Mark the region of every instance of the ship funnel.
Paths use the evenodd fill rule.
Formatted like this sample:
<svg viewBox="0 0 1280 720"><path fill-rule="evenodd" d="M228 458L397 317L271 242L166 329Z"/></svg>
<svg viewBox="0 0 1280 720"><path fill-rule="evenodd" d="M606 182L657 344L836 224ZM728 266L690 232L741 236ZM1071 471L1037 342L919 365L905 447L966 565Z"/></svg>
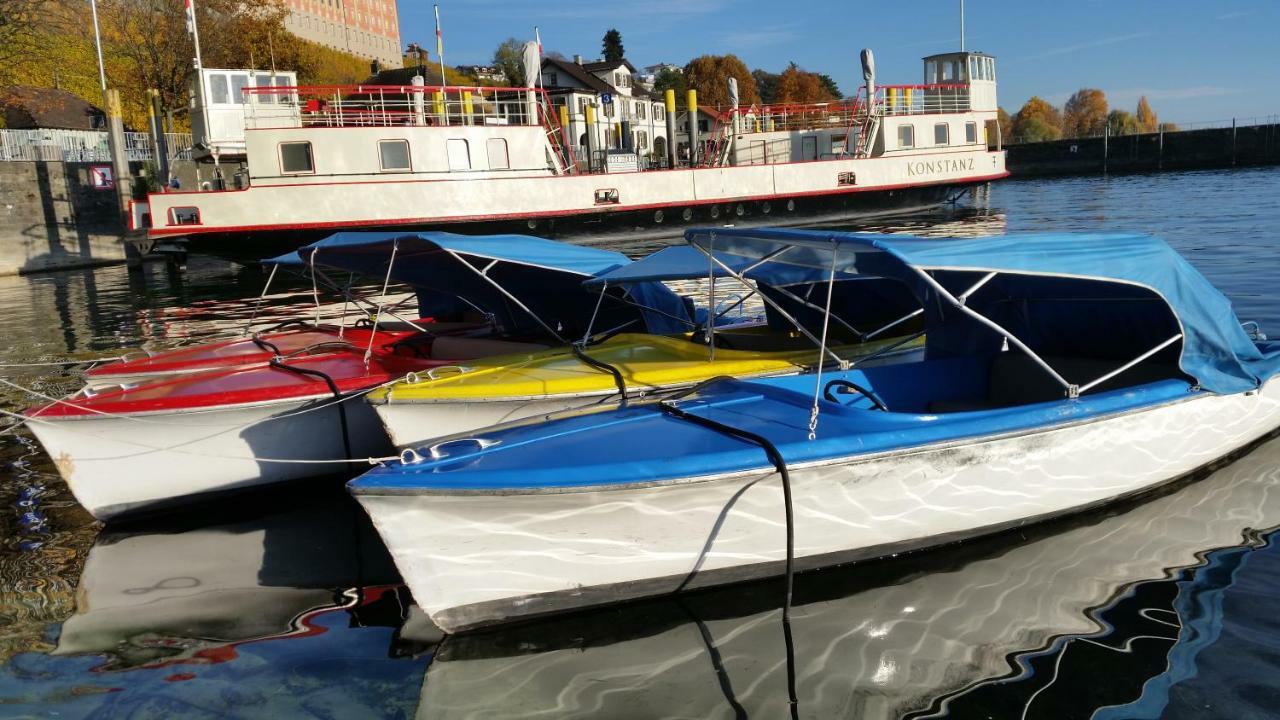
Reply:
<svg viewBox="0 0 1280 720"><path fill-rule="evenodd" d="M867 91L867 96L869 103L875 94L875 86L874 82L875 78L874 57L872 52L869 48L862 50L860 55L864 80Z"/></svg>

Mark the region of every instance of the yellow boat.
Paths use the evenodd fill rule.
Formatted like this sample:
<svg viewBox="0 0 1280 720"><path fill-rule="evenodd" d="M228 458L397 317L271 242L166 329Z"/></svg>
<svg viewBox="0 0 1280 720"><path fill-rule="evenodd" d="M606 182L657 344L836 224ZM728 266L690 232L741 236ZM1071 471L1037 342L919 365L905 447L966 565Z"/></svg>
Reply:
<svg viewBox="0 0 1280 720"><path fill-rule="evenodd" d="M373 392L367 395L397 447L411 447L438 437L458 434L500 423L587 405L618 396L614 375L582 361L569 347L544 351L482 358L464 365L440 367ZM690 336L679 337L642 334L619 334L586 350L590 358L618 369L630 397L684 387L716 376L757 377L797 373L817 363L818 351L808 339L798 335L782 335L762 327L715 332L716 346L713 359L707 345ZM858 344L832 346L834 354L849 360L875 353L902 341L901 336ZM908 351L923 345L921 337L894 350Z"/></svg>

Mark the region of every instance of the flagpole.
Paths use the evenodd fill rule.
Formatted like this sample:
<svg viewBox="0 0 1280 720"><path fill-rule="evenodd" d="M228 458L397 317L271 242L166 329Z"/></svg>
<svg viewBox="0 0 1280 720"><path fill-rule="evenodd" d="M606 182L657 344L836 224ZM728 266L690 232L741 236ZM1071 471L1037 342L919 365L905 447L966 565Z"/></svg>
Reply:
<svg viewBox="0 0 1280 720"><path fill-rule="evenodd" d="M107 85L105 75L105 69L102 51L96 0L90 0L98 63L100 75L100 83L104 98L104 104L107 89Z"/></svg>
<svg viewBox="0 0 1280 720"><path fill-rule="evenodd" d="M540 90L544 90L541 68L543 57L543 47L540 37L539 28L535 25L535 39L538 50L538 56L539 62L537 84Z"/></svg>
<svg viewBox="0 0 1280 720"><path fill-rule="evenodd" d="M434 7L434 11L436 27L436 31L437 53L440 67L441 79L441 87L447 86L447 81L445 73L445 67L443 55L443 46L441 26L440 21L439 7L437 3Z"/></svg>
<svg viewBox="0 0 1280 720"><path fill-rule="evenodd" d="M193 38L194 45L198 95L201 107L201 115L204 126L204 139L207 143L211 131L207 105L207 95L203 73L203 67L195 6L195 0L185 0L188 28ZM232 99L236 102L242 102L242 99Z"/></svg>

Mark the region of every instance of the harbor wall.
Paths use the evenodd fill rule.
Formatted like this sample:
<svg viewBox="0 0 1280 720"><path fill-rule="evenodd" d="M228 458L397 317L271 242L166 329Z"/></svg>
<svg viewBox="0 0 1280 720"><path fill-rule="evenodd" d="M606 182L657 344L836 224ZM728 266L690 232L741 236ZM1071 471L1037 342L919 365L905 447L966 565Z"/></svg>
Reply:
<svg viewBox="0 0 1280 720"><path fill-rule="evenodd" d="M128 259L124 237L125 221L118 207L115 192L93 188L89 178L90 166L103 164L54 161L0 161L0 274L13 274L123 262Z"/></svg>
<svg viewBox="0 0 1280 720"><path fill-rule="evenodd" d="M1139 172L1280 164L1280 125L1269 124L1118 136L1085 138L1007 145L1007 167L1012 175L1023 176Z"/></svg>

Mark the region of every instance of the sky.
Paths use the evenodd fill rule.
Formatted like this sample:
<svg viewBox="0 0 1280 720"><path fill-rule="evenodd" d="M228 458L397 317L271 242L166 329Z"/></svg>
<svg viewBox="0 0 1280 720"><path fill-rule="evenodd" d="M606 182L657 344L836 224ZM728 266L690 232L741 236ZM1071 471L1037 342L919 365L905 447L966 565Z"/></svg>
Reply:
<svg viewBox="0 0 1280 720"><path fill-rule="evenodd" d="M1134 111L1139 96L1145 94L1162 120L1188 124L1280 114L1280 55L1274 42L1280 23L1280 2L1273 0L1077 0L1070 2L1039 0L967 0L966 48L996 55L1000 104L1013 114L1033 94L1059 105L1082 86L1104 89L1112 107ZM922 82L922 56L959 49L959 1L869 2L862 0L646 0L642 2L607 2L600 0L444 0L439 4L447 65L489 64L494 49L504 38L532 39L534 25L539 27L545 50L592 59L601 56L601 36L613 26L622 33L627 59L638 67L664 62L682 65L697 55L734 53L750 67L779 72L792 60L808 70L830 74L847 95L862 84L858 52L868 46L875 52L878 82L888 84ZM434 23L430 1L399 0L402 44L418 41L434 55Z"/></svg>

